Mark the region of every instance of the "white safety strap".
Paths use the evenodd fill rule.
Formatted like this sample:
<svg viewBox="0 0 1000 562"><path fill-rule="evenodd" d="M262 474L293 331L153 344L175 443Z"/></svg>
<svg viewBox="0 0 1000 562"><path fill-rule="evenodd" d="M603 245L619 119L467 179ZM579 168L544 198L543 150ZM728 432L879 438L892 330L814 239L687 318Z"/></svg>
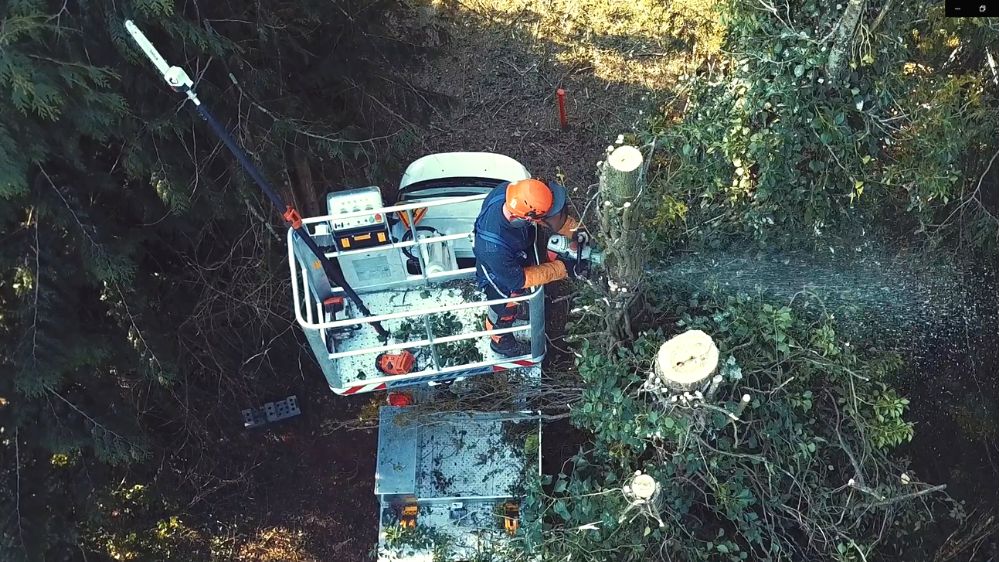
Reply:
<svg viewBox="0 0 1000 562"><path fill-rule="evenodd" d="M511 296L503 291L501 291L494 281L492 277L489 273L485 265L480 265L485 276L487 280L490 284L497 292L499 294L505 298L511 298Z"/></svg>

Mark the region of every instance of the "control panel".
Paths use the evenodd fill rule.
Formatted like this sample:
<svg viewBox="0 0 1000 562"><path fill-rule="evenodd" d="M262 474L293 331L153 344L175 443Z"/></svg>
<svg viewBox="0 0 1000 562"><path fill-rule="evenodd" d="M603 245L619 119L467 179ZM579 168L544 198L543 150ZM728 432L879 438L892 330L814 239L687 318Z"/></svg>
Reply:
<svg viewBox="0 0 1000 562"><path fill-rule="evenodd" d="M327 195L328 214L331 218L329 223L337 250L342 253L337 257L346 282L357 290L372 289L405 279L407 274L401 252L385 247L392 244L387 221L381 210L383 203L380 190L377 185L331 193ZM347 216L355 213L363 213L356 216Z"/></svg>
<svg viewBox="0 0 1000 562"><path fill-rule="evenodd" d="M382 198L379 188L375 186L354 189L328 194L327 199L328 214L332 216L331 225L334 231L341 231L359 229L367 229L374 225L381 225L385 222L382 213L374 211L382 206ZM346 215L363 211L372 211L372 213L347 218Z"/></svg>
<svg viewBox="0 0 1000 562"><path fill-rule="evenodd" d="M330 221L339 250L356 250L390 243L389 229L384 216L380 209L383 204L380 191L377 185L337 192L328 194L327 199L328 214L332 217ZM361 213L365 211L372 212L355 216L347 216L356 213Z"/></svg>

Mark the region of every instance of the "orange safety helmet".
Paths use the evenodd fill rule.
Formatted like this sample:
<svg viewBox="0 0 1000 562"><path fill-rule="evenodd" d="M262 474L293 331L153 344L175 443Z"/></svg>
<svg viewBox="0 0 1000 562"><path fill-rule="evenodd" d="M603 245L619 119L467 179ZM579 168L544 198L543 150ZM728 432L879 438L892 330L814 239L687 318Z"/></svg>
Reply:
<svg viewBox="0 0 1000 562"><path fill-rule="evenodd" d="M558 186L558 190L552 188L542 181L535 179L523 179L509 184L506 190L506 197L505 206L513 217L538 220L558 214L565 205L565 190Z"/></svg>

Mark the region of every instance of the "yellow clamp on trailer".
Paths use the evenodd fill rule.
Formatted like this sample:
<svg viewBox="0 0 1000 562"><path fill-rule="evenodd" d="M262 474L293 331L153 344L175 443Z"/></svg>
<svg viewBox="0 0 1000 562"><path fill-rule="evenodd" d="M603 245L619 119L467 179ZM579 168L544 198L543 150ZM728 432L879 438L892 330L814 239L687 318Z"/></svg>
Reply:
<svg viewBox="0 0 1000 562"><path fill-rule="evenodd" d="M519 503L512 501L508 501L502 505L503 515L502 513L503 527L507 534L513 536L519 528Z"/></svg>
<svg viewBox="0 0 1000 562"><path fill-rule="evenodd" d="M416 522L419 509L416 504L409 504L403 506L400 512L400 526L406 528L413 528L416 526Z"/></svg>

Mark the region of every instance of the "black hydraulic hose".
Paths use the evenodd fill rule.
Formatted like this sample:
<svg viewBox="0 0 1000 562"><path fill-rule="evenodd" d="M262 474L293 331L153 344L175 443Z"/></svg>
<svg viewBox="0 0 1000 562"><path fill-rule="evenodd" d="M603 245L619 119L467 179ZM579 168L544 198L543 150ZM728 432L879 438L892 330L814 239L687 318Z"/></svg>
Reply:
<svg viewBox="0 0 1000 562"><path fill-rule="evenodd" d="M275 208L292 227L294 231L318 259L326 275L342 288L347 296L352 300L362 315L370 318L371 313L359 296L320 249L307 230L301 223L301 219L292 219L287 216L288 211L294 212L292 208L286 205L282 199L254 165L245 152L235 141L228 132L214 117L203 104L197 102L195 106L200 116L208 123L215 133L224 143L240 164L271 201ZM388 340L390 334L379 321L368 322L375 330L383 341Z"/></svg>
<svg viewBox="0 0 1000 562"><path fill-rule="evenodd" d="M269 199L280 214L285 212L287 206L270 184L253 164L246 153L235 141L229 133L214 117L202 103L197 103L195 107L199 114L208 124L236 158L241 166L260 188Z"/></svg>

